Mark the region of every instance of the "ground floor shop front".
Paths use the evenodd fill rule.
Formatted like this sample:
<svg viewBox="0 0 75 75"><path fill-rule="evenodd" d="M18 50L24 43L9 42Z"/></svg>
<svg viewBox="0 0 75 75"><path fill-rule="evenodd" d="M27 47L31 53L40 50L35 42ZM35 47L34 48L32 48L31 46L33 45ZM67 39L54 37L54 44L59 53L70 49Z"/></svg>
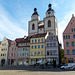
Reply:
<svg viewBox="0 0 75 75"><path fill-rule="evenodd" d="M29 59L27 58L20 58L17 60L17 64L20 65L27 65L28 67L29 63Z"/></svg>
<svg viewBox="0 0 75 75"><path fill-rule="evenodd" d="M34 65L34 64L38 62L36 61L41 61L39 60L45 61L45 58L30 58L29 61L29 65Z"/></svg>

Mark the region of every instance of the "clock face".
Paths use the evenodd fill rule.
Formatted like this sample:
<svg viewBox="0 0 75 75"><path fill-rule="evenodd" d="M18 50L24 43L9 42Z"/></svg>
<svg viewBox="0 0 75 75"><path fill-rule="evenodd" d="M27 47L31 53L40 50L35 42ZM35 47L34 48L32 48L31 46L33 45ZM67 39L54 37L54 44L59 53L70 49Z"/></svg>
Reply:
<svg viewBox="0 0 75 75"><path fill-rule="evenodd" d="M50 14L50 12L47 13Z"/></svg>

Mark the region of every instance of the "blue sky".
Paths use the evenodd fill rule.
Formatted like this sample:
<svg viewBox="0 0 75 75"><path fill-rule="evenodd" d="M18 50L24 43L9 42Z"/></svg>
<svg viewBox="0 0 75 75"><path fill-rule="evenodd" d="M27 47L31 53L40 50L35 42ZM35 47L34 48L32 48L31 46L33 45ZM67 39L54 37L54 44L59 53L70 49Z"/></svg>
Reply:
<svg viewBox="0 0 75 75"><path fill-rule="evenodd" d="M52 7L55 11L55 14L58 21L58 28L59 42L63 43L62 40L62 33L70 20L72 16L72 14L75 14L75 0L0 0L0 41L2 40L4 36L5 36L10 39L13 40L16 38L19 38L25 36L23 35L28 35L28 21L32 20L31 19L31 16L34 11L35 6L36 7L38 12L40 16L40 19L43 20L43 18L47 17L46 16L45 14L48 8L49 1L52 5Z"/></svg>

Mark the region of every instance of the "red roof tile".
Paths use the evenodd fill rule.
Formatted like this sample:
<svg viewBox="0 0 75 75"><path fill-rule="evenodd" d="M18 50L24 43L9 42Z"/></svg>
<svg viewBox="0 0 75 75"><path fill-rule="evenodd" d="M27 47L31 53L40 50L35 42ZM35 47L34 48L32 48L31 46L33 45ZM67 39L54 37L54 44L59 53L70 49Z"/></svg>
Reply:
<svg viewBox="0 0 75 75"><path fill-rule="evenodd" d="M41 29L39 28L44 28L44 25L41 25L37 28Z"/></svg>

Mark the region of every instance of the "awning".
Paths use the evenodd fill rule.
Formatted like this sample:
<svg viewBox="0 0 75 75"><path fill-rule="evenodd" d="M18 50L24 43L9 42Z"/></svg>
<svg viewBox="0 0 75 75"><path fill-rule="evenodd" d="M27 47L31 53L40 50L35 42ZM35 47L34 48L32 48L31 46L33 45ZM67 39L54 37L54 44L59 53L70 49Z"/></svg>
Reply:
<svg viewBox="0 0 75 75"><path fill-rule="evenodd" d="M21 59L29 59L27 58L18 58Z"/></svg>

